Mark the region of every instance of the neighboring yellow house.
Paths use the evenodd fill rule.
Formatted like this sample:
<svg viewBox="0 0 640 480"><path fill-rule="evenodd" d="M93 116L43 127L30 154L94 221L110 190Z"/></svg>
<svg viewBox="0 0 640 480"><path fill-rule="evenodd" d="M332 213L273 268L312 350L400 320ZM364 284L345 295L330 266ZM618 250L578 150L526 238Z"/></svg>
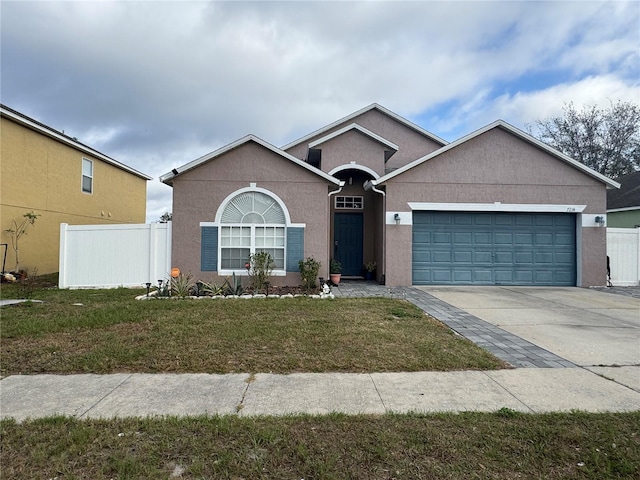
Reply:
<svg viewBox="0 0 640 480"><path fill-rule="evenodd" d="M150 177L127 166L56 130L5 106L0 104L1 119L0 132L0 241L8 246L5 270L10 272L15 266L15 257L11 244L11 237L5 230L11 228L13 220L21 221L24 214L32 211L40 216L19 241L20 269L30 271L36 267L39 274L57 272L59 259L60 223L67 223L71 225L92 224L102 224L145 223L146 211L146 186ZM4 252L0 249L0 261Z"/></svg>

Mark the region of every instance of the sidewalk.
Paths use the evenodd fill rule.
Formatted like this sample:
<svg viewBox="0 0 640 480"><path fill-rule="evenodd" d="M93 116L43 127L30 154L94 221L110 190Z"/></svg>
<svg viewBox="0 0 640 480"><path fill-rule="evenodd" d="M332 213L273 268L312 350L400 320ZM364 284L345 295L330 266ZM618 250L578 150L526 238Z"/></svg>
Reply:
<svg viewBox="0 0 640 480"><path fill-rule="evenodd" d="M582 368L524 369L488 371L345 374L336 373L275 375L271 374L234 374L220 375L198 374L169 374L53 375L11 376L1 380L1 416L21 420L57 415L73 416L80 419L151 416L237 415L241 416L270 415L346 413L384 414L390 412L446 412L473 411L492 412L504 408L533 413L578 410L594 412L639 410L640 406L640 392ZM622 367L630 377L640 372L640 367Z"/></svg>
<svg viewBox="0 0 640 480"><path fill-rule="evenodd" d="M56 415L66 415L81 418L106 418L140 416L251 415L325 414L330 412L381 414L387 413L473 411L492 412L504 408L533 413L578 410L593 412L635 411L640 409L640 366L610 367L578 367L572 363L418 289L410 287L392 289L369 282L345 282L333 290L337 297L384 296L407 299L460 333L518 368L509 370L395 373L302 373L285 375L265 374L165 374L53 375L11 376L0 380L0 417L21 420Z"/></svg>

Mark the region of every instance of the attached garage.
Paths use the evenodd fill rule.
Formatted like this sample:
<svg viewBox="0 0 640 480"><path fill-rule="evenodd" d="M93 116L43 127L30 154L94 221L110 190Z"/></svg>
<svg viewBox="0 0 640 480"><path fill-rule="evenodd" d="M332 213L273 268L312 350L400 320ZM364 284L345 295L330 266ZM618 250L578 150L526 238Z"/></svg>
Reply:
<svg viewBox="0 0 640 480"><path fill-rule="evenodd" d="M576 286L576 214L565 213L463 212L439 211L413 211L412 251L412 273L414 285L444 284L491 285L543 285Z"/></svg>

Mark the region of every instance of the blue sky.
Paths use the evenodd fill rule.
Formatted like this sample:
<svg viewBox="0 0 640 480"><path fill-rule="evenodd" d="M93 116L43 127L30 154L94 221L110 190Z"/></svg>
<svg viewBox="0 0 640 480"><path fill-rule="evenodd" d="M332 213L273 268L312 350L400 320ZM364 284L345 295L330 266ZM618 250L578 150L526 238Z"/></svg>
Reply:
<svg viewBox="0 0 640 480"><path fill-rule="evenodd" d="M608 106L611 100L640 102L640 1L590 2L476 2L121 2L1 1L1 102L68 134L155 178L148 186L147 219L152 222L171 209L171 189L157 182L158 176L250 133L280 147L375 101L450 142L499 118L523 130L543 118L560 115L564 104Z"/></svg>

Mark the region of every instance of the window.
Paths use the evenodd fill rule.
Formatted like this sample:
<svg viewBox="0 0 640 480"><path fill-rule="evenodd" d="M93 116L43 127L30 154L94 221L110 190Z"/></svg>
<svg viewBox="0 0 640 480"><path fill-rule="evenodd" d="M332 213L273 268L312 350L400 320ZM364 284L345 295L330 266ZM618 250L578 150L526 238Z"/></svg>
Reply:
<svg viewBox="0 0 640 480"><path fill-rule="evenodd" d="M285 270L285 240L286 218L281 206L270 196L262 192L250 191L238 195L229 202L223 211L219 232L220 236L220 269L225 270L243 270L251 254L264 251L269 253L275 261L275 270Z"/></svg>
<svg viewBox="0 0 640 480"><path fill-rule="evenodd" d="M335 196L335 209L363 209L363 196Z"/></svg>
<svg viewBox="0 0 640 480"><path fill-rule="evenodd" d="M82 158L82 192L87 193L92 193L93 189L93 163L90 159Z"/></svg>

